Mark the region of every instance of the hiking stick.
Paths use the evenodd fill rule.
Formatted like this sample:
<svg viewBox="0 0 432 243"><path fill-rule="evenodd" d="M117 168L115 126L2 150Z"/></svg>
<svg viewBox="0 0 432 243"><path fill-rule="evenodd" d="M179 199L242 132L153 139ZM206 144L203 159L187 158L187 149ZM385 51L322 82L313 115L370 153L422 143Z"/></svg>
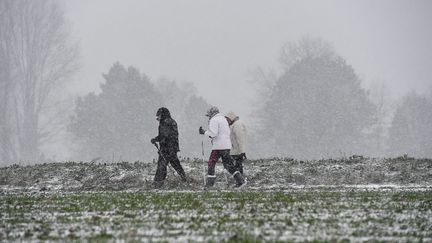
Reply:
<svg viewBox="0 0 432 243"><path fill-rule="evenodd" d="M229 185L226 173L228 171L224 168L223 167L223 172L225 179L227 187Z"/></svg>
<svg viewBox="0 0 432 243"><path fill-rule="evenodd" d="M202 146L202 152L203 168L203 177L204 187L206 183L206 178L205 167L204 152L203 141L204 141L203 139L201 144Z"/></svg>

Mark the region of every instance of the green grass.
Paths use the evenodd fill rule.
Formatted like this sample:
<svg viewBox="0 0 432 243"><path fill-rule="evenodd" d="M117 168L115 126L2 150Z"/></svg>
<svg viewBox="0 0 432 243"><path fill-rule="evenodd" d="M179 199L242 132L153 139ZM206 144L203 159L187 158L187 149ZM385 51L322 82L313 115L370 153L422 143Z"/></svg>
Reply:
<svg viewBox="0 0 432 243"><path fill-rule="evenodd" d="M23 239L56 240L75 240L84 239L102 242L113 239L159 241L168 241L182 237L187 240L226 242L285 241L310 240L323 241L346 240L367 237L373 240L388 240L415 241L432 239L432 193L428 191L353 191L345 192L327 190L315 191L267 192L170 192L162 193L154 192L132 193L123 192L68 194L0 195L0 241Z"/></svg>

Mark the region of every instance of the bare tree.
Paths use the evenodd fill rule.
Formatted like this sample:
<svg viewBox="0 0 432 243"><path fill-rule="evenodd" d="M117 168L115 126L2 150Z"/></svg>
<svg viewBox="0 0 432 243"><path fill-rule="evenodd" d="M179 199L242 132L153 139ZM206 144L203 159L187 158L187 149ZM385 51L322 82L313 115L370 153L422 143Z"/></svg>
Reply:
<svg viewBox="0 0 432 243"><path fill-rule="evenodd" d="M395 103L391 99L388 89L383 82L375 81L371 86L369 90L369 99L374 103L376 108L374 116L376 117L376 122L371 128L369 132L371 133L370 136L372 141L369 143L371 147L369 150L375 156L384 156L386 151L388 151L388 131L391 126L391 122L396 108Z"/></svg>
<svg viewBox="0 0 432 243"><path fill-rule="evenodd" d="M13 41L11 33L14 27L14 22L11 17L11 13L10 11L12 3L8 1L2 1L0 4L0 113L2 114L0 117L0 157L1 161L13 161L17 159L17 154L15 149L13 137L12 135L14 126L12 109L13 105L13 92L15 89L15 84L13 81L14 78L12 74L12 66L14 62L13 58L12 43Z"/></svg>
<svg viewBox="0 0 432 243"><path fill-rule="evenodd" d="M54 89L64 83L77 70L78 48L76 44L70 41L69 31L65 22L63 9L57 0L1 0L0 5L0 45L2 85L8 89L7 94L2 94L1 109L8 112L8 116L1 123L3 130L2 134L10 134L2 142L2 158L7 159L17 159L23 161L33 161L38 159L40 140L49 134L41 134L40 119L46 108L47 100L52 94ZM12 153L17 158L11 158Z"/></svg>

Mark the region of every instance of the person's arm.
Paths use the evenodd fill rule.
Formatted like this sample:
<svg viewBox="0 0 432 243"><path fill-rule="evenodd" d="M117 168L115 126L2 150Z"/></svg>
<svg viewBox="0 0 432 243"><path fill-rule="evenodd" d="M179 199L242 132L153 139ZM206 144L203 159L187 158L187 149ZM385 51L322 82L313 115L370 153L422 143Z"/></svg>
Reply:
<svg viewBox="0 0 432 243"><path fill-rule="evenodd" d="M211 138L213 138L217 136L218 134L219 127L217 121L216 123L215 119L211 119L209 123L209 129L203 134L210 137Z"/></svg>
<svg viewBox="0 0 432 243"><path fill-rule="evenodd" d="M236 130L236 136L239 147L239 150L243 153L245 153L246 148L247 136L246 128L244 124L238 125L240 126L237 126L235 130Z"/></svg>
<svg viewBox="0 0 432 243"><path fill-rule="evenodd" d="M155 144L156 142L160 142L161 138L161 125L159 125L158 131L158 135L155 137L151 139L151 143Z"/></svg>
<svg viewBox="0 0 432 243"><path fill-rule="evenodd" d="M159 131L159 136L158 134L157 138L160 143L164 143L169 137L172 129L170 125L166 123L161 123L161 125Z"/></svg>

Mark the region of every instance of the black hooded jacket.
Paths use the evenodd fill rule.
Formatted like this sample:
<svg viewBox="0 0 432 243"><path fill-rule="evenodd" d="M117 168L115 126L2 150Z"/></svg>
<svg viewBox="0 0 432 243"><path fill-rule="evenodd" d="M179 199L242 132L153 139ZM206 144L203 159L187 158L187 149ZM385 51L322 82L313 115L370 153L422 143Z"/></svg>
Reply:
<svg viewBox="0 0 432 243"><path fill-rule="evenodd" d="M156 115L162 116L159 122L158 135L155 139L158 143L159 141L161 151L170 153L179 151L178 133L178 129L176 121L172 119L170 113L168 109L164 107L158 109Z"/></svg>

